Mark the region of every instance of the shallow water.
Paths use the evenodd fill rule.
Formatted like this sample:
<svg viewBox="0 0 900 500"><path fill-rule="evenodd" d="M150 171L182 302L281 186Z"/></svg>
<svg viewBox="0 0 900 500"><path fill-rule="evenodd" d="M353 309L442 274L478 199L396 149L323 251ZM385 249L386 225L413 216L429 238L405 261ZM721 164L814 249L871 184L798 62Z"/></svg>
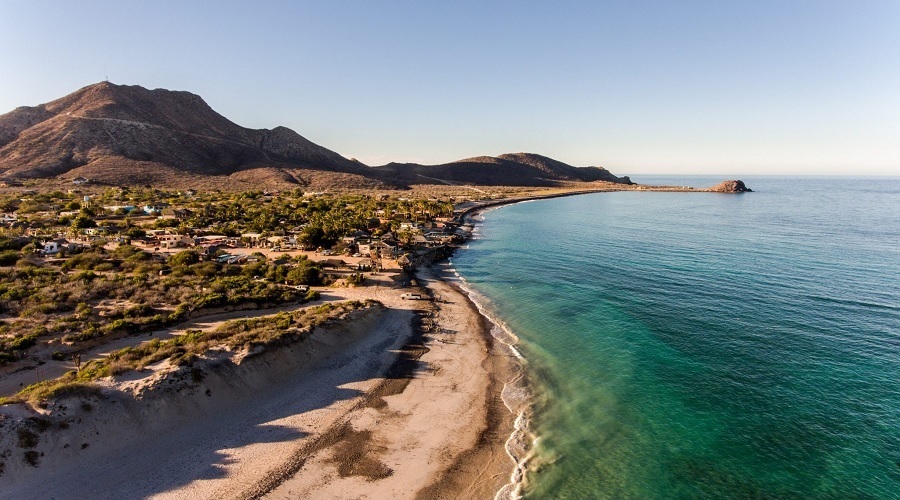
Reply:
<svg viewBox="0 0 900 500"><path fill-rule="evenodd" d="M742 195L699 193L602 193L518 204L489 212L477 238L453 258L453 265L474 289L488 298L488 307L519 336L535 388L536 413L533 428L540 437L527 498L900 498L900 274L900 179L800 178L744 178L756 192ZM645 179L635 176L638 182L702 186L714 184L717 178Z"/></svg>

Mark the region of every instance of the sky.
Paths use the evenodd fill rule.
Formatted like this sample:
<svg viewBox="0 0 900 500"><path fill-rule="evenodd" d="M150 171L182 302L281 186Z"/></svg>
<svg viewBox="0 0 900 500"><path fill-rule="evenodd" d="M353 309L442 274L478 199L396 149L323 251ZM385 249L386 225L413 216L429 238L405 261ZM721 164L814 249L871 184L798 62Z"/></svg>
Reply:
<svg viewBox="0 0 900 500"><path fill-rule="evenodd" d="M474 156L533 151L577 166L600 165L617 174L807 174L900 175L900 1L767 0L739 1L419 1L93 1L0 0L0 114L19 106L42 104L99 81L194 92L230 120L249 128L288 127L320 145L374 166L390 162L442 163Z"/></svg>

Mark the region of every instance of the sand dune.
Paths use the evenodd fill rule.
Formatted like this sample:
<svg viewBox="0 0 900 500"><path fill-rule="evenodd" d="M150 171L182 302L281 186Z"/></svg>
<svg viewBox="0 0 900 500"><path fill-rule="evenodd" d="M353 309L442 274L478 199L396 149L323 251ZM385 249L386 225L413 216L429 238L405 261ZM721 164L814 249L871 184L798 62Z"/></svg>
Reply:
<svg viewBox="0 0 900 500"><path fill-rule="evenodd" d="M328 291L332 300L376 298L385 306L351 313L351 319L316 329L306 341L251 356L225 356L204 361L202 381L189 372L158 364L155 375L135 374L107 382L102 396L66 400L50 406L34 447L22 448L18 432L32 415L16 404L0 407L0 453L5 464L0 487L8 498L436 498L441 497L490 498L507 481L512 466L502 446L511 429L511 415L498 403L506 359L492 347L481 317L464 296L444 282L424 277L437 302L400 300L401 289L377 287ZM37 453L35 468L24 460L26 450Z"/></svg>

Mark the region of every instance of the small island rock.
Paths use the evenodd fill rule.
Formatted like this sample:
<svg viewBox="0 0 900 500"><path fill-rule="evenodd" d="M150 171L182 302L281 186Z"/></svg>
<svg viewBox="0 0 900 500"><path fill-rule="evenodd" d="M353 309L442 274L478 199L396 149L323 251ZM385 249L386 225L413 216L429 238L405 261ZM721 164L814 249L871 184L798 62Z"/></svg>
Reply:
<svg viewBox="0 0 900 500"><path fill-rule="evenodd" d="M742 180L726 180L717 185L707 189L707 191L725 193L733 193L752 192L752 189L748 188Z"/></svg>

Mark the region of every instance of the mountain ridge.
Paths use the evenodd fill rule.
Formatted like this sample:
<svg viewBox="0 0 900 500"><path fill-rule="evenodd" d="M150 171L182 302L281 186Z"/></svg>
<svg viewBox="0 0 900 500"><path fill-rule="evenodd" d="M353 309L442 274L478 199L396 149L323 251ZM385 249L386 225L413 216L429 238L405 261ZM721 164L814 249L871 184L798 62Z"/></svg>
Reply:
<svg viewBox="0 0 900 500"><path fill-rule="evenodd" d="M567 182L607 182L630 183L627 177L619 178L600 167L575 167L531 152L469 158L441 165L393 164L371 167L316 144L287 127L280 126L270 129L251 129L240 126L216 112L198 95L188 92L100 82L80 89L64 97L36 106L22 106L0 116L0 180L88 178L111 184L185 185L202 181L244 187L256 185L281 184L315 187L404 188L417 184L455 184L551 186Z"/></svg>

